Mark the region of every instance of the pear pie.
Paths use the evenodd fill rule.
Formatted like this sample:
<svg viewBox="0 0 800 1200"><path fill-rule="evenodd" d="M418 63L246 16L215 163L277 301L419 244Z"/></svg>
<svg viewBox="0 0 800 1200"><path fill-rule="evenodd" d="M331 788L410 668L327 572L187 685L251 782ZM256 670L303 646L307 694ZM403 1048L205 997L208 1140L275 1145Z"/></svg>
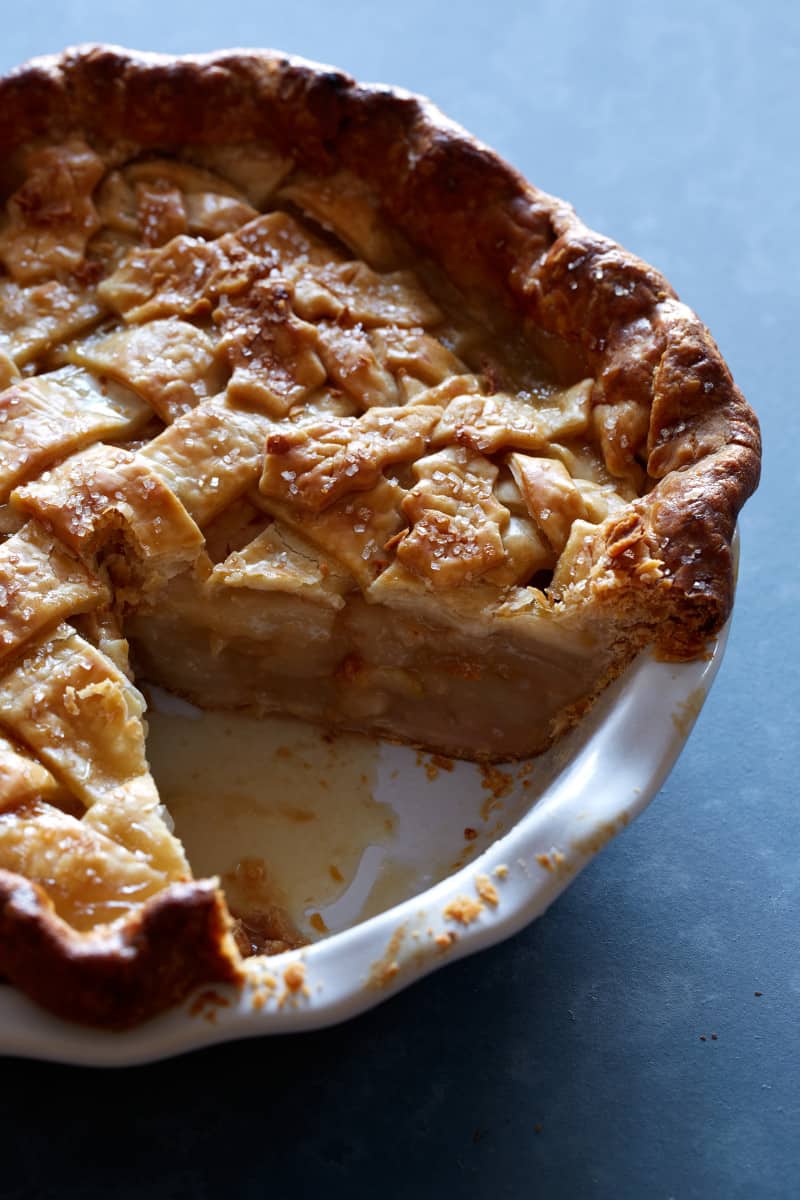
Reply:
<svg viewBox="0 0 800 1200"><path fill-rule="evenodd" d="M148 769L140 681L155 683L202 707L284 714L487 762L537 755L581 716L601 689L646 645L674 658L698 656L728 615L732 599L731 539L738 510L758 481L759 430L706 329L656 271L582 225L568 205L536 191L497 157L412 94L358 85L340 73L267 52L174 60L94 46L32 62L0 82L0 835L0 974L58 1013L90 1023L123 1027L180 1000L197 984L239 979L243 953L286 946L282 930L265 928L255 947L214 880L195 880Z"/></svg>

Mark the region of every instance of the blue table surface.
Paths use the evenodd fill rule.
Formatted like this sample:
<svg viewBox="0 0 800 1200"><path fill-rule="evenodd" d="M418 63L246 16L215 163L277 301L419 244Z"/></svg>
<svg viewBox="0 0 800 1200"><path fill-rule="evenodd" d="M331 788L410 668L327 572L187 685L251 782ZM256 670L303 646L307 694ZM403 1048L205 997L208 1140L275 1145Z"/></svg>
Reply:
<svg viewBox="0 0 800 1200"><path fill-rule="evenodd" d="M502 4L306 0L304 4L64 0L15 9L0 46L0 67L90 39L172 52L269 45L340 65L354 74L423 91L546 190L570 199L584 219L657 265L710 326L739 383L761 416L765 438L765 479L742 517L742 567L729 651L709 700L675 770L650 810L604 852L541 920L501 946L447 968L359 1019L325 1033L244 1042L144 1068L102 1073L5 1059L0 1072L0 1195L7 1197L278 1197L334 1188L354 1196L759 1198L800 1196L798 900L800 896L798 786L797 515L800 157L800 18L795 2L676 0L667 5L509 0Z"/></svg>

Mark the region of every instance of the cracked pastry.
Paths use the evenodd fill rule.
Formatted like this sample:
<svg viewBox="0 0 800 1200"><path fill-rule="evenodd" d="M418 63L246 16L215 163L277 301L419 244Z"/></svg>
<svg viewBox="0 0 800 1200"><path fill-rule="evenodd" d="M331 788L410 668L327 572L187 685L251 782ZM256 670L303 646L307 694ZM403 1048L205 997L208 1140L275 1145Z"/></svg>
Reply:
<svg viewBox="0 0 800 1200"><path fill-rule="evenodd" d="M730 612L733 588L731 543L737 512L758 481L759 429L706 329L655 270L582 225L569 206L538 191L423 100L268 52L174 59L88 46L29 64L0 82L3 210L0 252L0 973L58 1014L97 1025L128 1026L181 999L197 984L239 979L243 949L277 950L291 943L291 931L230 910L216 880L195 880L148 769L141 680L159 684L203 707L272 712L409 742L443 754L492 762L538 754L584 713L598 693L647 645L675 659L701 655ZM256 947L241 937L242 924L264 935Z"/></svg>

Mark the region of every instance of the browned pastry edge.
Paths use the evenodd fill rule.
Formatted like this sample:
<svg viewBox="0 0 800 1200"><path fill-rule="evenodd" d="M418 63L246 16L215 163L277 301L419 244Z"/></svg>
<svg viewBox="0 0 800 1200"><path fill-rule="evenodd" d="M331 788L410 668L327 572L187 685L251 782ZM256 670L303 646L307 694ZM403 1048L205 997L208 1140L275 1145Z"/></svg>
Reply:
<svg viewBox="0 0 800 1200"><path fill-rule="evenodd" d="M45 890L15 874L0 870L0 975L60 1017L110 1029L128 1028L179 1002L200 984L237 982L241 977L229 939L230 921L222 894L211 880L174 884L148 901L121 925L89 934L78 934L55 914Z"/></svg>
<svg viewBox="0 0 800 1200"><path fill-rule="evenodd" d="M631 399L650 407L647 472L656 483L646 495L598 529L592 546L594 599L612 601L631 630L644 626L663 653L677 657L697 655L730 613L733 591L731 541L738 511L759 481L760 437L756 418L741 396L710 334L656 270L582 224L570 206L531 187L518 173L418 96L378 86L362 86L337 70L267 51L178 58L132 53L115 47L87 46L29 63L0 81L0 149L7 151L38 137L58 139L78 131L100 147L124 140L135 148L268 141L307 169L323 174L344 166L362 179L379 201L386 218L423 254L436 261L465 295L516 313L532 335L541 330L569 342L595 375L595 402L612 404ZM77 935L54 916L40 888L0 871L0 971L41 1003L64 1016L97 1025L127 1026L178 1000L198 983L237 977L226 943L227 919L221 895L207 882L172 886L111 935ZM667 569L662 573L642 572L642 564L655 559Z"/></svg>
<svg viewBox="0 0 800 1200"><path fill-rule="evenodd" d="M637 554L620 554L618 522L605 523L597 532L593 555L614 571L618 589L628 595L632 624L659 610L652 628L661 651L681 657L698 653L727 618L733 601L733 574L730 545L738 510L757 485L761 465L758 421L737 389L711 335L657 271L581 222L568 204L538 191L494 153L444 117L424 98L384 87L360 85L340 71L270 51L239 51L179 58L130 52L117 47L83 46L28 63L0 82L0 148L9 149L38 136L61 137L78 130L99 144L124 140L145 148L268 140L301 166L323 174L345 166L368 184L390 221L466 293L517 311L531 325L577 346L597 379L595 401L609 404L632 398L651 407L648 472L658 483L636 506L640 552L662 560L667 568L657 599L634 571ZM630 549L632 532L627 524L623 538Z"/></svg>

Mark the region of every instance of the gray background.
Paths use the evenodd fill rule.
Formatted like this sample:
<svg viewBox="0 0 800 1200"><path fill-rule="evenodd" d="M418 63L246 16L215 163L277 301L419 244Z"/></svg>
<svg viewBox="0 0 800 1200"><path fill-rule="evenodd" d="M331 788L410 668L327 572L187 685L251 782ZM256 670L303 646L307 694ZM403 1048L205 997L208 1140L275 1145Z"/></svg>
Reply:
<svg viewBox="0 0 800 1200"><path fill-rule="evenodd" d="M422 90L545 189L569 198L586 220L656 264L711 327L739 383L763 419L765 482L743 517L740 589L727 658L691 740L662 793L644 816L600 857L543 919L508 943L431 977L362 1019L323 1034L241 1043L148 1068L106 1074L4 1060L0 1077L0 1194L10 1197L280 1197L315 1191L389 1197L792 1197L800 1195L798 1064L800 837L797 800L798 666L797 402L800 22L796 3L522 3L305 3L76 1L5 9L0 68L84 39L176 52L265 44L337 64L358 76Z"/></svg>

